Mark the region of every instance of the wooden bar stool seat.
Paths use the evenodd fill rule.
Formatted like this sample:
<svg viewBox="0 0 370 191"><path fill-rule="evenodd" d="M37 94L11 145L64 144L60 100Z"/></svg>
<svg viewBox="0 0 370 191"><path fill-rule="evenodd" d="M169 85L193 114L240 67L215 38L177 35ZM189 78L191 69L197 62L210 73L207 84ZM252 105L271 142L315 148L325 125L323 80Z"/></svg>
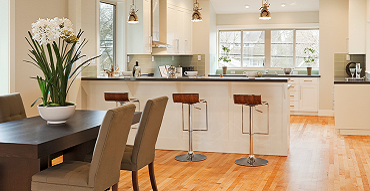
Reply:
<svg viewBox="0 0 370 191"><path fill-rule="evenodd" d="M193 150L192 139L192 135L193 131L208 131L208 108L207 101L204 99L199 99L199 94L197 93L173 93L173 102L176 103L181 103L182 105L182 121L183 131L186 131L184 127L184 114L183 110L184 104L187 104L189 109L189 115L188 124L189 126L187 131L189 132L189 149L187 154L181 155L176 156L175 159L182 162L196 162L204 160L208 158L204 155L199 154L195 154ZM195 108L200 110L200 108L194 106L194 105L200 103L205 103L206 105L206 130L193 130L192 123L191 125L192 115L192 106L196 107Z"/></svg>
<svg viewBox="0 0 370 191"><path fill-rule="evenodd" d="M261 99L261 95L245 95L235 94L233 95L234 99L234 103L236 104L240 104L245 105L250 107L250 114L249 118L250 120L249 129L249 133L244 133L244 129L243 110L243 105L242 108L242 133L245 134L249 134L250 138L250 153L248 158L242 158L235 161L236 164L243 166L255 167L260 166L267 165L268 161L264 159L254 157L253 146L253 135L256 134L268 135L269 133L269 123L267 120L268 128L267 133L254 133L253 130L253 111L256 106L261 105L266 105L268 108L267 113L268 117L267 117L269 121L269 104ZM263 112L256 109L256 111L257 111L261 113Z"/></svg>
<svg viewBox="0 0 370 191"><path fill-rule="evenodd" d="M138 108L139 112L140 110L140 101L138 99L134 98L129 98L128 93L129 92L104 92L104 95L105 101L114 101L116 102L116 106L121 106L129 102L137 102L139 107Z"/></svg>

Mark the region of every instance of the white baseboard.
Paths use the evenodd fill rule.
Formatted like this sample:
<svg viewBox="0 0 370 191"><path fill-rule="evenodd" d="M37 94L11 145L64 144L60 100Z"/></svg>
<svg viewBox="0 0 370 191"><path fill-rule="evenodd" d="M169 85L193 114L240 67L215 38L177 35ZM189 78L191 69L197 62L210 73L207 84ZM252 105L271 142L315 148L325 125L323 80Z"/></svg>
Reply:
<svg viewBox="0 0 370 191"><path fill-rule="evenodd" d="M334 115L334 110L319 110L318 112L318 116L324 116L333 117Z"/></svg>
<svg viewBox="0 0 370 191"><path fill-rule="evenodd" d="M347 130L341 129L340 131L340 135L354 135L365 136L369 136L370 134L370 130Z"/></svg>

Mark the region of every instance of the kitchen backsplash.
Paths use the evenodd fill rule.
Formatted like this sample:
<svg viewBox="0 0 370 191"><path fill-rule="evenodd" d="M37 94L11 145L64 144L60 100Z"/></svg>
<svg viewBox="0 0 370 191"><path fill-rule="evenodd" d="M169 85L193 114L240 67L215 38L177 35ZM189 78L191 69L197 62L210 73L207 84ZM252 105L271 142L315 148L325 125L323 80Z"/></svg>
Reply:
<svg viewBox="0 0 370 191"><path fill-rule="evenodd" d="M350 55L350 60L346 60L347 53L334 53L334 76L337 77L346 77L348 76L346 72L346 65L351 62L360 63L361 63L362 73L361 71L361 76L363 76L365 75L366 67L366 55L364 54L358 54Z"/></svg>
<svg viewBox="0 0 370 191"><path fill-rule="evenodd" d="M198 54L193 54L195 55L177 55L173 56L169 55L153 55L154 59L154 63L152 60L152 55L128 55L128 60L127 69L128 71L132 71L132 69L136 62L136 60L138 61L140 66L141 66L142 73L154 73L155 77L160 77L158 66L167 65L179 66L180 65L184 67L194 66L194 70L198 71L199 76L200 75L204 75L205 73L205 55L201 53L201 59L202 60L198 61Z"/></svg>

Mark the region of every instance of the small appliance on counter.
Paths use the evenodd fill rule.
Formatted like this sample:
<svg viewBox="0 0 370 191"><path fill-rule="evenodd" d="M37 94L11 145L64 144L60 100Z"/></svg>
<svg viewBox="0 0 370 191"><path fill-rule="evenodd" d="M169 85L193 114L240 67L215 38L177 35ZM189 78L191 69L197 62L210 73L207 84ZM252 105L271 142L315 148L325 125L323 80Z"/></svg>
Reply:
<svg viewBox="0 0 370 191"><path fill-rule="evenodd" d="M176 73L177 77L182 77L183 73L182 70L183 72L183 67L181 67L180 64L177 68L176 66Z"/></svg>
<svg viewBox="0 0 370 191"><path fill-rule="evenodd" d="M183 77L186 76L185 73L187 71L194 71L194 67L192 66L188 67L182 67L182 75Z"/></svg>
<svg viewBox="0 0 370 191"><path fill-rule="evenodd" d="M175 66L171 66L167 68L167 78L177 78L176 73L176 67Z"/></svg>

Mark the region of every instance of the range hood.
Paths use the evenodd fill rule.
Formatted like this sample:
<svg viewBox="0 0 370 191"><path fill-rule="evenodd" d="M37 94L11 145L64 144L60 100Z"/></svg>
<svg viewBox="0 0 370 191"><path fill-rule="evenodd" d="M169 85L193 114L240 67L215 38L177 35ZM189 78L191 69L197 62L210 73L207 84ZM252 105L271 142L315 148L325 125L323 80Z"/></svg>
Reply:
<svg viewBox="0 0 370 191"><path fill-rule="evenodd" d="M152 30L152 47L155 48L165 48L172 47L172 45L167 44L167 0L152 0L152 20L151 24Z"/></svg>

